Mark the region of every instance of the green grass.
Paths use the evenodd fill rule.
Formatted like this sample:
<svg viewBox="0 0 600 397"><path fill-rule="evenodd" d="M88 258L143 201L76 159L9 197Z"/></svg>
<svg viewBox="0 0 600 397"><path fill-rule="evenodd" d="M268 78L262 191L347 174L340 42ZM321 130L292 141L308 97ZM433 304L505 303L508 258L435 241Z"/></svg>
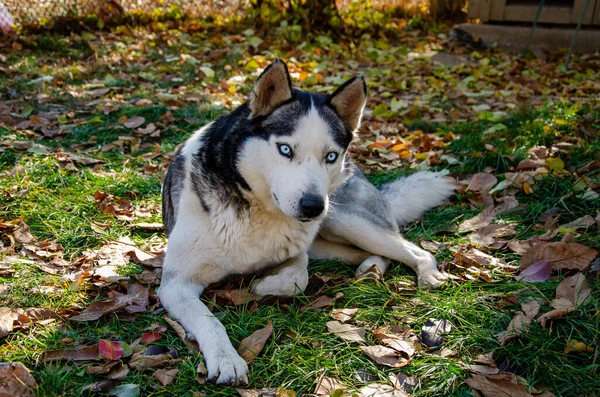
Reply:
<svg viewBox="0 0 600 397"><path fill-rule="evenodd" d="M493 275L497 283L452 282L440 291L413 290L416 274L396 263L381 282L353 279L353 270L338 261L311 262L310 273L344 275L340 284L327 287L309 286L305 296L269 301L256 306L216 306L234 345L272 320L275 331L258 358L250 365L250 388L282 386L304 396L312 392L319 374L336 377L355 390L374 380L385 384L390 373L415 375L421 384L412 394L416 396L473 396L464 380L471 375L458 364L471 362L477 355L494 350L496 362L512 369L531 384L562 396L593 395L600 387L592 354L564 354L565 341L575 339L596 347L600 340L600 284L594 272L587 277L594 295L586 304L547 330L533 323L530 332L501 347L493 335L505 329L519 305L498 308L497 301L504 296L517 293L521 301L530 296L546 301L541 311L547 311L556 287L563 277L537 284L518 283L508 274ZM63 138L38 140L51 151L72 151L72 145L95 141L80 155L104 161L98 169L77 165L77 173L60 167L54 155L37 155L2 146L0 153L0 174L22 165L25 173L0 178L0 189L11 194L0 195L0 220L23 219L39 240L55 240L64 246L66 258L75 258L87 249L96 249L113 239L129 235L138 246L164 240L164 233L134 230L125 222L99 212L93 198L97 190L123 198L131 196L134 205L160 204L160 182L165 171L146 175L144 166L159 166L165 157L149 159L142 156L158 148L162 154L172 152L192 131L226 111L206 98L173 110L153 98L153 89L188 85L191 91L204 94L205 82L197 82L197 65L164 60L178 54L178 47L157 39L148 39L146 61L116 65L90 64L86 73L75 71L83 65L78 61L88 50L88 45L69 46L63 38L43 37L36 39L24 55L9 54L7 64L19 69L24 77L19 79L0 75L0 98L9 101L11 89L19 93L22 107L31 106L32 116L53 110L51 104L35 100L37 94L49 92L61 107L61 115L75 110L78 122ZM409 125L409 129L457 136L445 149L459 160L458 165L444 167L460 180L492 166L497 176L516 166L533 146L570 142L577 145L560 156L570 172L595 159L599 161L600 139L582 138L580 130L588 113L600 116L599 108L564 102L535 107L524 107L498 119L484 114L476 121L440 124L420 121ZM79 396L83 386L106 379L106 375L87 375L87 364L46 365L39 359L44 351L98 343L99 338L132 342L151 324L164 323L160 316L148 313L124 319L113 315L88 324L63 321L11 333L0 342L2 361L24 361L39 383L38 396ZM405 325L418 333L428 318L447 319L454 325L442 346L457 353L443 359L427 349L404 368L392 369L375 364L354 345L326 332L330 309L299 311L318 294L334 295L341 293L334 306L360 308L350 323L372 329L384 325ZM99 290L85 282L78 290L57 276L49 275L29 263L13 263L13 275L0 276L0 283L9 289L0 298L0 307L48 307L68 317L72 310L106 298L108 289ZM517 193L523 211L499 215L497 219L516 224L519 240L544 233L533 228L539 215L554 207L561 209L561 224L586 215L596 216L600 201L581 199L574 176L551 174L536 182L531 195ZM237 396L236 389L196 383L195 372L203 357L187 349L171 329L157 343L177 348L183 361L176 365L180 372L171 386L162 387L149 371L131 371L124 382L139 384L144 396L191 396L196 391L204 391L207 396ZM458 224L482 211L469 205L468 194L455 195L450 203L427 213L422 219L405 226L403 233L409 241L432 240L454 247L468 242L466 235L455 232ZM147 122L157 123L170 110L176 120L161 130L161 138L143 140L150 145L132 153L130 147L103 152L99 148L131 133L122 127L119 117L143 116ZM120 110L104 116L101 104L88 107L83 99L66 94L64 87L79 88L93 80L105 81L112 75L111 86L121 89ZM237 46L215 65L217 79L228 76L220 66L244 67L246 58ZM97 56L142 56L126 49L136 41L124 35L123 42L98 49ZM181 40L191 40L186 48L196 55L212 49L206 37L184 35ZM600 234L596 226L576 237L575 241L600 250ZM158 70L181 79L177 83L167 79L145 80L147 85L125 78L136 73L149 78ZM369 176L376 185L413 171L407 167ZM0 127L0 140L16 133L17 140L31 139L24 130ZM51 72L62 85L44 83L30 84L31 80ZM506 251L491 253L511 264L518 264L519 256ZM436 256L440 263L452 262L453 253L447 247ZM151 106L133 106L129 101L142 98L155 100ZM599 170L588 174L588 184L600 183ZM92 221L109 225L101 234L91 228ZM131 276L143 270L132 264L121 273ZM61 287L61 291L46 293L39 290L45 286ZM46 72L39 67L47 61L56 67ZM488 131L499 123L505 126L494 132ZM395 293L394 284L408 288ZM450 109L454 104L446 102L438 105ZM367 342L375 343L371 333L367 332ZM14 193L28 189L27 195L18 196ZM160 221L157 213L147 221Z"/></svg>

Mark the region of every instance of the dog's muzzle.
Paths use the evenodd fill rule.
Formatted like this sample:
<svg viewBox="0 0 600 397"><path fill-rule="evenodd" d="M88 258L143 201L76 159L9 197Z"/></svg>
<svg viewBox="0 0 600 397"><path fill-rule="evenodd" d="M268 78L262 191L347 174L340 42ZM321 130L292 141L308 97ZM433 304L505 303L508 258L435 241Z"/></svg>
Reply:
<svg viewBox="0 0 600 397"><path fill-rule="evenodd" d="M302 197L299 202L300 216L300 220L309 220L317 217L323 213L325 207L325 203L322 197L315 195L310 194Z"/></svg>

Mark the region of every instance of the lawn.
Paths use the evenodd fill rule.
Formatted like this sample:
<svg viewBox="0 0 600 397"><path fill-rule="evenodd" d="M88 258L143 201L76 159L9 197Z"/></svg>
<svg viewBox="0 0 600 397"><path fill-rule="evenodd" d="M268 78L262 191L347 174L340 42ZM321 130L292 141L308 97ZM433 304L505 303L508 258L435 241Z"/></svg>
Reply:
<svg viewBox="0 0 600 397"><path fill-rule="evenodd" d="M449 27L416 19L398 22L396 34L376 33L345 37L318 35L297 37L283 25L275 35L209 25L157 23L89 32L27 34L0 49L0 190L0 356L3 362L23 362L35 379L37 396L77 396L95 391L148 396L308 395L459 396L485 395L592 396L600 390L598 350L600 339L600 116L600 55L575 56L568 71L562 64L562 54L550 54L547 59L523 58L495 49L473 51L449 40ZM352 74L364 73L370 91L365 120L349 152L375 185L420 170L443 171L460 183L451 201L403 228L405 237L433 253L452 279L439 291L418 290L414 273L397 263L381 279L355 278L353 269L337 261L311 262L311 283L303 297L255 300L244 291L247 283L218 285L202 297L224 324L235 346L272 321L273 332L250 365L250 392L205 383L201 370L203 359L190 342L181 339L156 299L161 255L167 242L160 224L160 184L176 146L198 128L244 101L260 71L277 56L287 60L296 87L328 93ZM370 346L383 346L382 332L402 340L411 349L392 349L385 366L363 352ZM426 343L422 330L428 319L445 320L452 325L438 345ZM353 342L329 331L327 323L339 320L340 310L348 308L350 332L364 335ZM80 315L102 306L96 318L83 322ZM537 271L525 281L515 277L528 267ZM138 359L144 354L160 357L151 363ZM572 282L570 297L559 291ZM441 52L454 62L438 61ZM93 353L72 353L83 346Z"/></svg>

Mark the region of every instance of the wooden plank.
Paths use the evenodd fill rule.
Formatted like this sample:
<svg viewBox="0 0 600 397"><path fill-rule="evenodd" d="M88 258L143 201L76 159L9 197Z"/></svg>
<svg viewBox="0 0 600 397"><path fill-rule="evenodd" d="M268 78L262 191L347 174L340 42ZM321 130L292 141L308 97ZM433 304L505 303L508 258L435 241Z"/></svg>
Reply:
<svg viewBox="0 0 600 397"><path fill-rule="evenodd" d="M489 21L490 12L491 6L491 0L470 0L468 8L468 16L471 18L479 18L483 22Z"/></svg>
<svg viewBox="0 0 600 397"><path fill-rule="evenodd" d="M572 13L571 23L577 24L585 7L586 0L575 0ZM594 9L595 11L597 0L592 0L589 5L586 13L584 17L583 24L586 25L592 24L594 16Z"/></svg>
<svg viewBox="0 0 600 397"><path fill-rule="evenodd" d="M572 23L572 9L565 7L543 7L538 22L541 23L547 23L568 24ZM531 22L534 20L538 7L536 6L530 6L510 5L505 8L504 20L509 21Z"/></svg>
<svg viewBox="0 0 600 397"><path fill-rule="evenodd" d="M496 0L490 3L490 14L489 16L490 20L499 21L501 21L506 20L505 15L506 4L506 0Z"/></svg>

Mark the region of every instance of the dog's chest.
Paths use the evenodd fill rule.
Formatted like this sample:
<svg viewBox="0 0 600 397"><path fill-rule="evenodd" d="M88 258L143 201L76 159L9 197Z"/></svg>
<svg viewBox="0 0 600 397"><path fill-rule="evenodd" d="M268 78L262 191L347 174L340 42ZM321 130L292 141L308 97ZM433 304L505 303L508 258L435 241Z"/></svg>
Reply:
<svg viewBox="0 0 600 397"><path fill-rule="evenodd" d="M213 229L223 250L229 254L229 258L240 271L242 267L247 267L246 271L251 271L281 263L288 259L308 250L319 228L319 222L303 223L282 214L267 212L260 204L253 204L243 213L226 209L217 212L212 218Z"/></svg>

